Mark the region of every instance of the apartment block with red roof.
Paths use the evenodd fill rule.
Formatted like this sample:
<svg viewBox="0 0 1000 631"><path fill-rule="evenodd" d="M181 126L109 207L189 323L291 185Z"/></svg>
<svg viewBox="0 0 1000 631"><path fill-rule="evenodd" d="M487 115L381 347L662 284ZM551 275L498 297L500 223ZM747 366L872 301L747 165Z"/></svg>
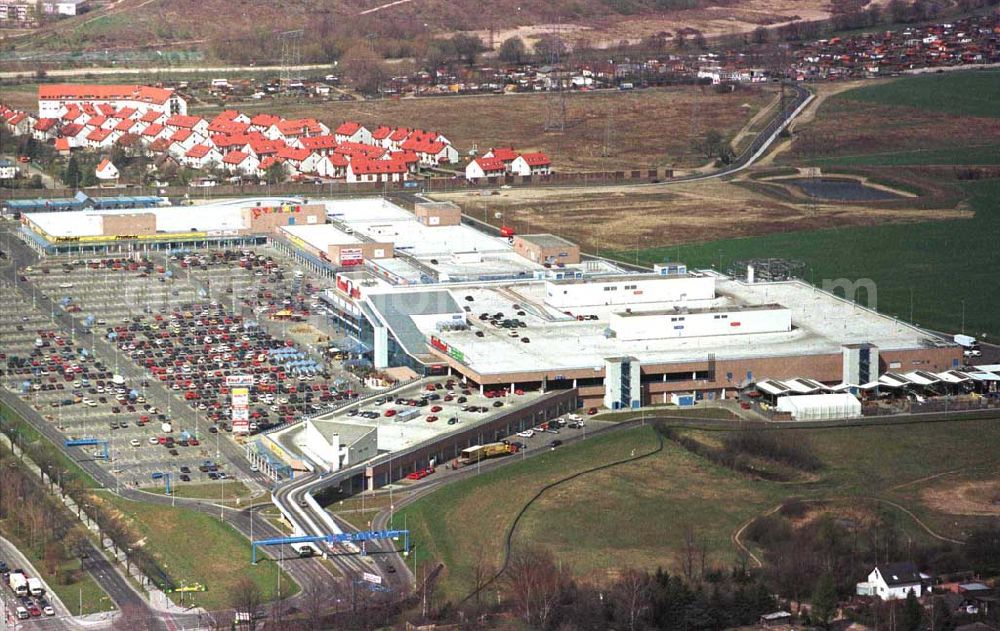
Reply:
<svg viewBox="0 0 1000 631"><path fill-rule="evenodd" d="M172 89L137 85L60 84L41 84L38 89L39 117L54 118L61 116L67 106L87 104L95 105L107 105L114 112L123 108L132 108L143 112L154 111L169 115L187 113L187 101Z"/></svg>

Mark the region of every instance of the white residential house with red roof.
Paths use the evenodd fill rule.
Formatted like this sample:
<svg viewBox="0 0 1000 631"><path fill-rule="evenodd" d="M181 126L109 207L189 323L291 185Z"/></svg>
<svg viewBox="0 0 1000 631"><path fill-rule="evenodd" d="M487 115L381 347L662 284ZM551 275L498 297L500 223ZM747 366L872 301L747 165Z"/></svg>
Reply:
<svg viewBox="0 0 1000 631"><path fill-rule="evenodd" d="M203 137L207 137L209 122L199 116L174 115L167 119L164 124L174 131L187 130L198 133Z"/></svg>
<svg viewBox="0 0 1000 631"><path fill-rule="evenodd" d="M248 134L248 146L249 152L254 154L259 160L263 160L269 157L276 158L279 151L286 146L284 142L280 140L271 140L258 133Z"/></svg>
<svg viewBox="0 0 1000 631"><path fill-rule="evenodd" d="M114 125L113 129L120 132L138 134L144 128L138 121L128 118L120 119L116 125Z"/></svg>
<svg viewBox="0 0 1000 631"><path fill-rule="evenodd" d="M45 141L59 137L59 119L49 118L38 119L32 130L32 137L39 141Z"/></svg>
<svg viewBox="0 0 1000 631"><path fill-rule="evenodd" d="M316 162L313 169L316 174L322 177L329 178L338 179L346 177L348 166L351 162L345 155L335 153L328 156L324 156Z"/></svg>
<svg viewBox="0 0 1000 631"><path fill-rule="evenodd" d="M263 134L273 140L283 139L287 142L293 139L304 137L322 135L326 135L330 133L329 128L324 124L311 118L299 119L281 120L269 127Z"/></svg>
<svg viewBox="0 0 1000 631"><path fill-rule="evenodd" d="M95 174L98 180L100 180L102 184L109 183L117 183L120 175L119 171L115 165L107 158L105 158L100 161L95 170Z"/></svg>
<svg viewBox="0 0 1000 631"><path fill-rule="evenodd" d="M165 113L154 110L149 110L141 115L138 120L148 125L155 124L162 124L169 117Z"/></svg>
<svg viewBox="0 0 1000 631"><path fill-rule="evenodd" d="M474 180L493 177L503 177L506 173L506 167L501 159L493 157L478 157L468 163L465 170L467 180Z"/></svg>
<svg viewBox="0 0 1000 631"><path fill-rule="evenodd" d="M274 127L282 120L280 116L273 115L271 114L261 113L254 116L250 119L250 130L263 133Z"/></svg>
<svg viewBox="0 0 1000 631"><path fill-rule="evenodd" d="M86 136L86 143L84 147L92 149L100 149L110 147L117 139L118 135L112 130L98 128L90 131Z"/></svg>
<svg viewBox="0 0 1000 631"><path fill-rule="evenodd" d="M481 156L487 158L495 158L501 160L504 164L508 171L510 171L510 166L513 162L520 154L511 147L498 147L496 148L491 148Z"/></svg>
<svg viewBox="0 0 1000 631"><path fill-rule="evenodd" d="M247 115L237 110L225 110L218 114L213 120L213 122L222 120L245 124L250 124L252 119Z"/></svg>
<svg viewBox="0 0 1000 631"><path fill-rule="evenodd" d="M95 115L88 118L84 124L88 131L92 131L98 129L105 129L104 125L107 120L106 116L100 115Z"/></svg>
<svg viewBox="0 0 1000 631"><path fill-rule="evenodd" d="M35 119L26 113L21 111L11 111L6 120L7 127L11 131L13 135L27 135L31 133L35 123Z"/></svg>
<svg viewBox="0 0 1000 631"><path fill-rule="evenodd" d="M387 143L393 131L392 127L381 125L371 132L371 144L388 148Z"/></svg>
<svg viewBox="0 0 1000 631"><path fill-rule="evenodd" d="M62 137L66 139L70 149L75 148L82 148L87 147L87 136L90 131L86 131L84 126L76 123L64 124L60 132Z"/></svg>
<svg viewBox="0 0 1000 631"><path fill-rule="evenodd" d="M409 172L405 163L391 160L367 160L359 157L352 159L348 165L345 178L348 183L367 182L396 182L409 180Z"/></svg>
<svg viewBox="0 0 1000 631"><path fill-rule="evenodd" d="M236 174L250 175L255 173L261 162L252 154L240 151L231 151L223 156L222 163L223 168L229 172Z"/></svg>
<svg viewBox="0 0 1000 631"><path fill-rule="evenodd" d="M163 125L158 123L152 123L145 128L139 135L141 142L148 147L154 143L158 138L166 138L172 135L173 132Z"/></svg>
<svg viewBox="0 0 1000 631"><path fill-rule="evenodd" d="M223 156L215 147L205 144L199 144L190 148L180 159L180 163L188 167L196 169L203 169L207 168L211 165L221 165Z"/></svg>
<svg viewBox="0 0 1000 631"><path fill-rule="evenodd" d="M338 143L351 142L366 144L372 144L372 134L369 130L359 123L352 121L348 121L343 123L335 130L334 135Z"/></svg>
<svg viewBox="0 0 1000 631"><path fill-rule="evenodd" d="M410 135L412 130L408 128L400 127L392 130L386 141L382 143L382 146L393 151L397 151L401 150L402 145Z"/></svg>
<svg viewBox="0 0 1000 631"><path fill-rule="evenodd" d="M172 155L179 161L190 149L199 144L203 144L207 141L205 137L188 129L180 129L169 137L169 145L168 152Z"/></svg>
<svg viewBox="0 0 1000 631"><path fill-rule="evenodd" d="M319 166L327 157L326 155L316 152L310 152L309 156L300 162L298 169L301 173L316 173L320 167Z"/></svg>
<svg viewBox="0 0 1000 631"><path fill-rule="evenodd" d="M284 174L283 180L288 174L288 169L284 166L284 162L282 159L275 156L268 156L261 160L256 170L255 174L262 179L266 177L268 170L276 164L282 165Z"/></svg>
<svg viewBox="0 0 1000 631"><path fill-rule="evenodd" d="M548 175L552 173L551 161L547 155L541 152L534 152L530 153L523 153L513 160L508 167L510 173L516 175L525 176Z"/></svg>
<svg viewBox="0 0 1000 631"><path fill-rule="evenodd" d="M380 159L387 153L385 149L374 145L350 142L343 142L333 152L353 158L359 156L368 159L375 160Z"/></svg>
<svg viewBox="0 0 1000 631"><path fill-rule="evenodd" d="M232 135L223 135L217 134L209 137L207 144L211 144L218 149L220 153L224 155L231 151L235 151L250 152L250 140L248 136L244 134Z"/></svg>
<svg viewBox="0 0 1000 631"><path fill-rule="evenodd" d="M428 166L436 166L442 164L454 164L458 162L459 158L457 150L449 144L438 140L439 135L435 132L427 132L415 129L410 135L400 146L401 150L415 152L420 159L421 164Z"/></svg>
<svg viewBox="0 0 1000 631"><path fill-rule="evenodd" d="M250 128L250 124L236 121L226 120L218 120L218 118L208 124L207 131L210 134L225 134L229 135L240 134L246 134Z"/></svg>
<svg viewBox="0 0 1000 631"><path fill-rule="evenodd" d="M73 123L81 125L85 124L90 117L89 115L85 113L82 109L75 105L67 108L59 117L61 121L65 124Z"/></svg>
<svg viewBox="0 0 1000 631"><path fill-rule="evenodd" d="M277 156L283 160L288 168L292 173L305 171L302 167L303 162L312 156L310 152L300 148L286 146L278 151Z"/></svg>
<svg viewBox="0 0 1000 631"><path fill-rule="evenodd" d="M340 143L334 135L321 135L317 136L305 137L295 139L291 145L297 147L322 155L329 155L333 153Z"/></svg>

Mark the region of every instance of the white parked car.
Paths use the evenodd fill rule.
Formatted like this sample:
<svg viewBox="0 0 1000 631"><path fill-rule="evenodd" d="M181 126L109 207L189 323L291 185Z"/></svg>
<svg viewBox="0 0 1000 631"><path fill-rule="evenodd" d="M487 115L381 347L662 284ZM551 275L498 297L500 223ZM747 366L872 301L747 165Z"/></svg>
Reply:
<svg viewBox="0 0 1000 631"><path fill-rule="evenodd" d="M516 433L520 437L526 438L530 438L534 435L534 431L529 429L530 430L526 430Z"/></svg>
<svg viewBox="0 0 1000 631"><path fill-rule="evenodd" d="M139 440L140 439L131 439L129 444L133 447L139 447L141 444Z"/></svg>

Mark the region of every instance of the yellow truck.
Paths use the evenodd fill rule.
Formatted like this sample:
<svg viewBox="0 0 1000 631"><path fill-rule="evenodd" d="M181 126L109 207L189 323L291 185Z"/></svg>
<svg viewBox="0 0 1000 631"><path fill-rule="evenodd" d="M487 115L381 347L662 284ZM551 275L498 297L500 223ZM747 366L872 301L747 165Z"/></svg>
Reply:
<svg viewBox="0 0 1000 631"><path fill-rule="evenodd" d="M483 445L475 445L461 451L458 460L458 464L463 465L473 464L486 459L517 453L517 447L503 442L496 442Z"/></svg>

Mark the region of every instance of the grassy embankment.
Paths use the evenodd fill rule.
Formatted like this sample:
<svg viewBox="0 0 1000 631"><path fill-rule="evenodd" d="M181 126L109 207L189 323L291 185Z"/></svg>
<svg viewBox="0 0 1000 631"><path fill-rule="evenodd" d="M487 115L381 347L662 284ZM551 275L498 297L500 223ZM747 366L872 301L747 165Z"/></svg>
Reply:
<svg viewBox="0 0 1000 631"><path fill-rule="evenodd" d="M787 482L769 481L740 474L695 454L673 441L666 441L663 451L649 458L588 474L552 489L528 509L514 537L514 546L536 544L548 547L581 578L595 580L624 565L673 568L686 529L693 528L708 551L710 564L726 566L740 556L731 538L743 523L792 497L833 500L832 510L869 505L868 497L886 499L904 506L939 535L960 538L979 517L937 513L921 500L919 485L899 485L956 469L955 481L996 473L995 455L982 452L978 446L1000 440L1000 425L993 419L919 425L837 428L795 431L821 462L818 471ZM501 558L503 539L516 514L544 484L591 467L657 448L655 431L648 426L602 436L446 486L397 513L396 524L410 527L416 544L416 563L431 559L446 564L443 588L448 597L461 597L470 587L476 563L497 564ZM917 542L934 543L934 537L899 509L883 504L905 534ZM720 433L682 430L682 434L710 444L720 438Z"/></svg>

